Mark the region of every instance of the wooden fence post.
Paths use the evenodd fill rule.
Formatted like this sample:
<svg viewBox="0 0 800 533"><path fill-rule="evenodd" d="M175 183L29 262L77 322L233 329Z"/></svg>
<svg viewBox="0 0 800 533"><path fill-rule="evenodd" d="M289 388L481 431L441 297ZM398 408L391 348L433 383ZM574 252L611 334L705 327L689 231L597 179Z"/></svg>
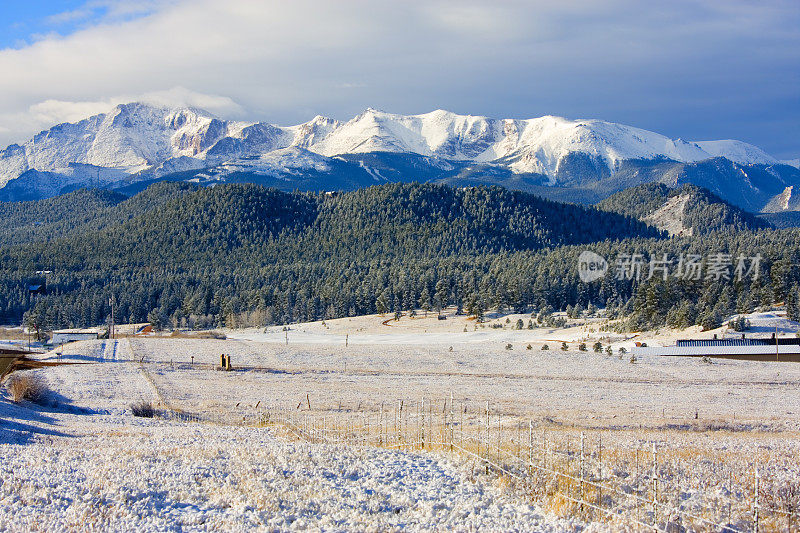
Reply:
<svg viewBox="0 0 800 533"><path fill-rule="evenodd" d="M489 466L488 462L490 453L490 419L489 402L487 399L486 404L486 462L487 460L486 467L486 474L490 473L489 472Z"/></svg>
<svg viewBox="0 0 800 533"><path fill-rule="evenodd" d="M533 456L533 425L532 420L529 420L529 456L528 460L529 466L528 470L530 475L532 474Z"/></svg>
<svg viewBox="0 0 800 533"><path fill-rule="evenodd" d="M755 485L753 505L753 529L754 533L759 533L759 478L758 465L756 461L755 466Z"/></svg>
<svg viewBox="0 0 800 533"><path fill-rule="evenodd" d="M598 497L597 501L598 503L598 507L602 507L602 487L603 477L602 454L602 435L599 436L598 453Z"/></svg>
<svg viewBox="0 0 800 533"><path fill-rule="evenodd" d="M397 436L398 446L400 446L402 441L402 420L403 404L403 400L398 400L398 406L396 424Z"/></svg>
<svg viewBox="0 0 800 533"><path fill-rule="evenodd" d="M463 447L464 445L464 413L466 409L464 402L462 399L462 403L460 411L460 429L459 433L460 437L460 446Z"/></svg>
<svg viewBox="0 0 800 533"><path fill-rule="evenodd" d="M439 435L440 435L439 439L440 445L444 445L447 439L447 399L445 398L442 411L442 422L440 428Z"/></svg>
<svg viewBox="0 0 800 533"><path fill-rule="evenodd" d="M654 530L658 530L658 510L657 506L658 490L658 474L657 451L657 446L654 441L652 444L653 468L653 505L652 503L653 511L653 520Z"/></svg>
<svg viewBox="0 0 800 533"><path fill-rule="evenodd" d="M425 433L425 399L423 395L421 406L421 417L420 421L421 433L421 446L424 451L425 448L425 440L426 436Z"/></svg>
<svg viewBox="0 0 800 533"><path fill-rule="evenodd" d="M584 434L585 433L581 432L580 437L580 449L579 472L579 495L580 507L582 513L584 509L583 503L584 493L584 455L585 439Z"/></svg>
<svg viewBox="0 0 800 533"><path fill-rule="evenodd" d="M636 453L636 470L635 468L636 474L636 492L637 492L635 500L636 502L636 510L637 532L639 527L638 524L640 516L640 511L639 513L640 505L640 500L638 492L639 484L639 449L637 444Z"/></svg>
<svg viewBox="0 0 800 533"><path fill-rule="evenodd" d="M450 394L450 424L449 431L450 448L451 454L453 450L454 430L454 424L453 401L453 394L451 389Z"/></svg>

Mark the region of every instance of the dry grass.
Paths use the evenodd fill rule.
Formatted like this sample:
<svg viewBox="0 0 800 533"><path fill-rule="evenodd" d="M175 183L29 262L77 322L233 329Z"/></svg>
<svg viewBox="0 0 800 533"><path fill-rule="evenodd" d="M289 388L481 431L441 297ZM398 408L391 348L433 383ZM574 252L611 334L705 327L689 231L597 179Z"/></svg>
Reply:
<svg viewBox="0 0 800 533"><path fill-rule="evenodd" d="M140 401L134 403L130 406L133 416L145 418L153 418L155 415L155 409L151 402L144 401Z"/></svg>
<svg viewBox="0 0 800 533"><path fill-rule="evenodd" d="M0 327L0 338L8 340L24 340L28 338L28 335L20 328L6 328Z"/></svg>
<svg viewBox="0 0 800 533"><path fill-rule="evenodd" d="M710 524L734 524L736 529L748 529L752 518L753 472L754 461L758 461L761 478L759 493L762 531L793 530L799 520L785 513L797 513L800 506L800 485L792 475L796 468L796 433L754 433L700 429L616 430L538 425L531 434L525 422L504 414L501 442L494 416L490 433L490 450L486 449L486 431L483 416L465 418L463 428L458 411L446 421L457 427L453 432L443 426L442 414L425 413L424 447L419 414L413 405L398 429L396 412L383 413L333 410L308 411L291 407L261 417L261 425L288 424L295 429L286 434L312 441L430 451L446 454L453 453L471 464L476 475L492 472L500 483L512 487L557 516L570 517L587 522L601 522L612 528L631 528L636 522L671 527L681 524L697 531L714 529ZM653 483L653 444L657 445L657 483ZM585 438L583 461L580 454L582 434ZM488 456L492 466L480 459ZM688 515L678 514L677 509L686 510ZM653 502L658 501L655 516Z"/></svg>
<svg viewBox="0 0 800 533"><path fill-rule="evenodd" d="M5 384L12 400L16 403L26 400L36 403L41 403L46 399L47 391L47 386L45 380L37 374L29 372L17 372L11 374L6 380Z"/></svg>

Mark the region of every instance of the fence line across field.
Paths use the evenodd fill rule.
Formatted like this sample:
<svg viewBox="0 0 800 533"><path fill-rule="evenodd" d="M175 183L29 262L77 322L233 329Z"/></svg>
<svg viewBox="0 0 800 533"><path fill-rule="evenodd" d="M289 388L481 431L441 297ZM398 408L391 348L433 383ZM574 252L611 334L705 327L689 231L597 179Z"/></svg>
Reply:
<svg viewBox="0 0 800 533"><path fill-rule="evenodd" d="M720 523L659 500L659 487L663 500L665 491L678 492L666 479L659 479L658 445L652 441L652 467L640 470L640 447L635 448L636 465L635 486L626 491L604 482L614 480L604 476L602 429L596 453L587 452L583 432L578 449L572 449L570 436L564 438L566 449L559 449L557 441L542 428L540 439L534 440L534 422L528 419L526 425L516 414L502 414L485 400L475 409L476 400L455 399L451 391L449 397L425 398L418 400L398 399L387 401L358 402L356 409L331 408L313 409L309 394L297 404L257 402L250 415L242 417L241 424L278 425L301 440L341 445L359 445L411 450L417 449L442 451L471 457L498 473L534 489L533 471L566 482L567 491L578 492L577 497L563 491L558 481L552 494L579 506L581 512L590 509L612 519L616 518L646 529L664 531L673 526L669 520L676 516L693 526L697 521L715 530L738 533L746 531L731 524L733 499L728 501L728 525ZM766 505L760 501L758 465L755 461L753 472L754 490L750 491L740 484L739 494L749 494L747 511L751 518L751 530L757 532L768 516L775 522L775 516L785 517L788 532L800 521L800 514ZM226 413L190 413L169 404L145 368L144 357L138 358L128 340L131 357L152 386L159 401L167 410L171 418L188 422L238 423ZM503 428L504 419L516 420L516 428ZM597 491L596 501L587 500L589 487ZM648 506L652 521L639 519ZM728 491L733 498L732 476L729 476ZM361 410L362 404L374 408L370 413ZM525 425L528 430L527 446L523 439ZM516 454L504 449L505 445L516 449ZM747 520L743 512L739 512L739 521ZM214 365L191 362L196 367ZM633 501L634 508L620 506ZM161 361L156 366L175 365ZM794 502L793 509L797 509L800 502ZM604 494L609 503L605 509ZM659 516L665 521L659 527ZM516 464L503 465L504 460ZM527 459L522 458L527 447Z"/></svg>
<svg viewBox="0 0 800 533"><path fill-rule="evenodd" d="M259 422L281 426L301 440L324 443L377 446L390 449L416 449L446 451L471 457L495 472L533 487L533 471L561 480L569 494L559 486L551 495L562 498L579 507L582 512L592 511L611 519L623 520L646 529L661 531L673 526L672 521L677 518L696 527L700 523L709 529L743 533L748 530L729 523L724 524L670 504L663 494L676 492L668 480L659 478L658 446L652 441L652 463L636 472L635 487L626 491L607 482L614 480L604 475L602 434L595 451L587 451L582 433L579 447L572 448L570 438L566 439L566 450L557 448L559 444L542 431L539 439L534 439L534 424L530 420L524 425L518 417L493 413L490 407L469 410L469 417L465 420L467 401L450 398L383 402L372 412L338 409L301 410L293 405L264 405ZM800 519L797 513L761 505L757 486L748 501L753 531L758 531L771 512L773 524L776 516L784 517L789 529ZM516 420L512 426L502 424L504 419ZM737 518L740 523L746 518L740 511ZM636 448L637 466L641 454ZM590 502L590 490L596 493Z"/></svg>
<svg viewBox="0 0 800 533"><path fill-rule="evenodd" d="M559 449L557 442L542 428L538 439L534 439L534 422L528 419L524 425L520 417L493 412L488 401L476 409L469 400L455 400L452 395L448 398L373 402L374 411L361 411L362 401L356 409L331 408L313 409L308 395L300 404L256 404L254 415L243 417L242 423L281 426L300 440L330 444L376 446L389 449L434 450L471 457L499 475L507 476L534 491L533 472L553 477L557 488L547 495L572 502L585 517L589 510L608 519L617 519L649 530L664 531L675 525L672 521L676 517L696 528L699 522L709 529L741 533L758 530L770 515L773 525L777 516L784 517L788 531L800 520L799 513L762 505L759 499L757 466L754 472L755 489L751 493L741 486L741 494L750 493L748 512L752 528L744 529L731 524L732 502L728 503L728 524L723 524L668 503L664 492L677 493L667 480L659 478L658 447L652 441L652 463L642 471L639 464L640 450L636 448L636 472L634 486L625 491L608 483L614 480L604 475L602 432L595 451L587 451L584 433L580 433L580 445L573 448L569 435L564 438L566 449ZM212 416L193 414L176 409L164 403L175 419L192 422L209 421L232 423L222 412ZM590 490L597 492L592 502L588 499ZM738 512L739 523L744 520L745 513ZM727 487L732 497L733 489L731 480ZM506 420L516 421L510 426L502 424ZM665 501L659 501L659 488Z"/></svg>

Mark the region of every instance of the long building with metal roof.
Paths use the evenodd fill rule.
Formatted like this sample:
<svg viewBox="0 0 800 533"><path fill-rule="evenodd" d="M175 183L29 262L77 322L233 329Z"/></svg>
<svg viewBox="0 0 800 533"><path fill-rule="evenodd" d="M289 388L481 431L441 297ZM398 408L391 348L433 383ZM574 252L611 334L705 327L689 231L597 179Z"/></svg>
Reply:
<svg viewBox="0 0 800 533"><path fill-rule="evenodd" d="M632 349L632 355L639 356L649 355L656 356L725 358L744 360L790 362L800 362L800 343L786 343L780 342L776 344L774 339L760 339L768 342L740 343L735 339L719 340L707 342L684 342L675 346L659 347L637 347Z"/></svg>

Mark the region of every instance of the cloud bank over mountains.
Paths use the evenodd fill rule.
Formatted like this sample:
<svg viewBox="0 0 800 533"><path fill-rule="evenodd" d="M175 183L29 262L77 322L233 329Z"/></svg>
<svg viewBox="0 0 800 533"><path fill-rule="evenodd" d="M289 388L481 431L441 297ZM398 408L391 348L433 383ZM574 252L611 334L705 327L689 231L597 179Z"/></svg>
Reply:
<svg viewBox="0 0 800 533"><path fill-rule="evenodd" d="M660 7L630 1L579 1L560 6L550 2L429 2L323 1L273 2L182 0L140 2L119 1L89 2L84 7L53 15L54 31L37 36L24 46L0 50L0 93L0 145L21 142L40 130L93 113L107 112L117 104L134 100L201 107L227 118L253 117L273 123L294 124L318 113L344 120L368 106L406 114L437 108L487 115L520 118L545 115L594 116L662 132L674 138L737 138L758 145L779 158L797 157L800 115L800 5L786 0L761 3L677 1ZM90 16L101 5L104 16ZM69 31L57 32L68 21Z"/></svg>

